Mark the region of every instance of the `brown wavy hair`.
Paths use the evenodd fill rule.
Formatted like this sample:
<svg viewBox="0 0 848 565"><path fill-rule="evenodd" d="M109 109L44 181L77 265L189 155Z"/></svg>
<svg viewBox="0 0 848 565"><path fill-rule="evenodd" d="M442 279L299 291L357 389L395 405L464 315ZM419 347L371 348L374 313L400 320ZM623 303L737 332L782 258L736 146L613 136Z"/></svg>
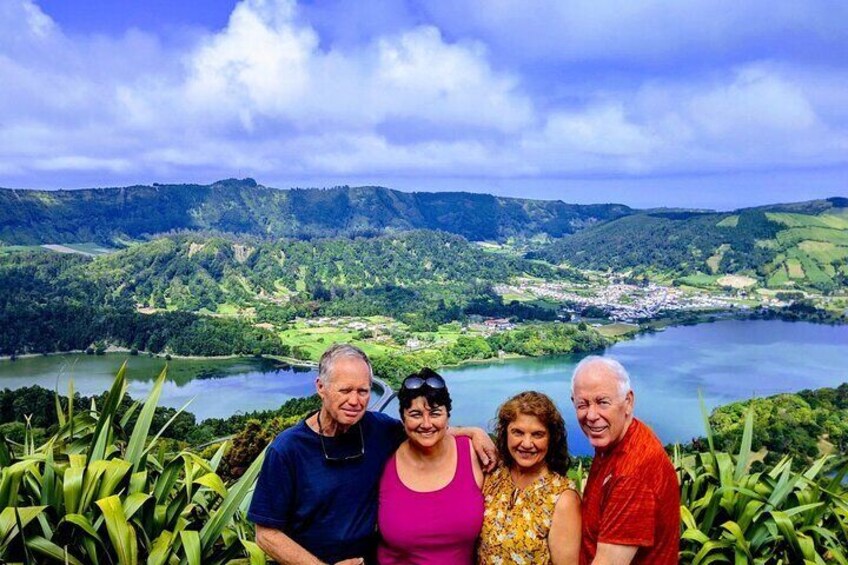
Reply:
<svg viewBox="0 0 848 565"><path fill-rule="evenodd" d="M548 449L545 459L548 469L561 475L565 475L570 467L570 458L568 454L567 434L563 417L549 396L535 391L525 391L511 398L501 405L498 411L495 429L497 446L504 464L509 468L513 466L515 462L508 450L507 433L509 424L513 422L522 414L536 417L547 428L549 439Z"/></svg>

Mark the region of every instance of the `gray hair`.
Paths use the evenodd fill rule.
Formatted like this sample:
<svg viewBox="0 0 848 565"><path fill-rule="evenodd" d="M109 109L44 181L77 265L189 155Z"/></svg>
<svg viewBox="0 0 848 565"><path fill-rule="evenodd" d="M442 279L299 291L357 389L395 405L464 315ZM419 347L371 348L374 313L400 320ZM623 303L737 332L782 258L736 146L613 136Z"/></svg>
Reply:
<svg viewBox="0 0 848 565"><path fill-rule="evenodd" d="M618 382L619 396L624 397L632 390L630 377L628 372L621 363L613 358L596 355L590 355L581 360L575 368L572 374L571 383L571 395L574 396L575 382L577 375L585 368L589 365L597 363L603 365L612 372Z"/></svg>
<svg viewBox="0 0 848 565"><path fill-rule="evenodd" d="M373 371L371 363L367 355L359 348L353 345L344 343L336 343L326 349L319 360L318 371L318 378L324 385L328 384L332 372L336 361L343 358L349 358L360 359L368 366L369 374L369 378L373 378Z"/></svg>

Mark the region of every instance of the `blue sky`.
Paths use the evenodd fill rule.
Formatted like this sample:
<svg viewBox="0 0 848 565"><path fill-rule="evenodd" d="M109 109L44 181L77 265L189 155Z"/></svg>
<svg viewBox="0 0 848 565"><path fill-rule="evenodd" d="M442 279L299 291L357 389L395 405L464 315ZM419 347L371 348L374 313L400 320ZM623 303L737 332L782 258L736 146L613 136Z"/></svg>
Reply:
<svg viewBox="0 0 848 565"><path fill-rule="evenodd" d="M250 176L271 187L377 184L405 190L464 190L575 202L620 202L635 206L734 207L848 194L848 3L840 1L736 1L460 0L388 0L328 1L246 0L241 2L3 0L0 9L0 187L67 188L175 182L208 183L221 178Z"/></svg>

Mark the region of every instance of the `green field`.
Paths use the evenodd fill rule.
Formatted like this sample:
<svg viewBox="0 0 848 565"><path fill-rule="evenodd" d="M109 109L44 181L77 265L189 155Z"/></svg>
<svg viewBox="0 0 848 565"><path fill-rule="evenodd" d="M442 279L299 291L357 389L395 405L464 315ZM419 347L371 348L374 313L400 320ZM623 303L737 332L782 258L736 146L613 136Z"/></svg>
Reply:
<svg viewBox="0 0 848 565"><path fill-rule="evenodd" d="M821 266L812 258L801 250L797 248L791 251L796 251L798 260L799 260L804 271L806 279L814 283L812 284L830 282L834 273L831 265Z"/></svg>
<svg viewBox="0 0 848 565"><path fill-rule="evenodd" d="M789 278L794 279L803 279L805 276L805 271L801 264L801 260L797 257L793 257L786 260L785 265Z"/></svg>
<svg viewBox="0 0 848 565"><path fill-rule="evenodd" d="M778 265L769 277L767 281L767 286L772 288L786 286L790 281L789 277L785 268L783 265Z"/></svg>
<svg viewBox="0 0 848 565"><path fill-rule="evenodd" d="M848 257L848 247L838 246L831 242L813 241L807 240L799 243L798 248L808 255L812 257L821 264L830 264L837 262L845 261Z"/></svg>
<svg viewBox="0 0 848 565"><path fill-rule="evenodd" d="M719 267L722 259L724 255L730 248L730 244L721 244L712 256L708 258L706 262L710 269L713 274L719 272Z"/></svg>
<svg viewBox="0 0 848 565"><path fill-rule="evenodd" d="M732 215L725 218L716 224L717 227L737 227L739 219L739 215Z"/></svg>
<svg viewBox="0 0 848 565"><path fill-rule="evenodd" d="M615 338L632 334L639 330L639 326L634 324L614 323L600 326L601 327L596 328L599 333L605 337Z"/></svg>
<svg viewBox="0 0 848 565"><path fill-rule="evenodd" d="M816 216L805 214L783 213L767 213L766 216L771 220L787 226L791 228L798 227L819 227L832 228L842 230L848 229L848 216L841 214L825 214Z"/></svg>
<svg viewBox="0 0 848 565"><path fill-rule="evenodd" d="M776 238L781 245L790 246L806 240L811 240L825 242L829 242L838 245L848 246L848 230L841 230L825 227L798 227L780 231L777 233Z"/></svg>
<svg viewBox="0 0 848 565"><path fill-rule="evenodd" d="M230 316L234 316L242 313L242 309L238 306L234 304L230 303L225 303L217 305L216 313L221 315Z"/></svg>
<svg viewBox="0 0 848 565"><path fill-rule="evenodd" d="M316 326L301 322L297 322L290 328L279 333L285 343L293 348L297 347L309 360L317 361L325 349L335 343L350 343L362 349L370 356L388 353L402 349L392 341L380 342L370 339L360 339L361 330L354 330L331 325L325 326Z"/></svg>

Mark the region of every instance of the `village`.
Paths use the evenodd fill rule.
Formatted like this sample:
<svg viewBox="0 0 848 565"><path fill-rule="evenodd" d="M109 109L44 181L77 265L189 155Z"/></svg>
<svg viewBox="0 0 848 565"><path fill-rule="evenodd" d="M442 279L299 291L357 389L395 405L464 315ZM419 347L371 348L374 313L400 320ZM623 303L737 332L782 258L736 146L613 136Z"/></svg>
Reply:
<svg viewBox="0 0 848 565"><path fill-rule="evenodd" d="M510 285L498 285L494 287L495 291L504 296L522 296L561 302L574 319L589 312L589 317L608 317L611 321L632 322L654 318L671 311L726 310L749 307L735 295L719 295L682 289L677 287L664 286L651 282L639 285L616 282L605 285L568 283L521 279Z"/></svg>

